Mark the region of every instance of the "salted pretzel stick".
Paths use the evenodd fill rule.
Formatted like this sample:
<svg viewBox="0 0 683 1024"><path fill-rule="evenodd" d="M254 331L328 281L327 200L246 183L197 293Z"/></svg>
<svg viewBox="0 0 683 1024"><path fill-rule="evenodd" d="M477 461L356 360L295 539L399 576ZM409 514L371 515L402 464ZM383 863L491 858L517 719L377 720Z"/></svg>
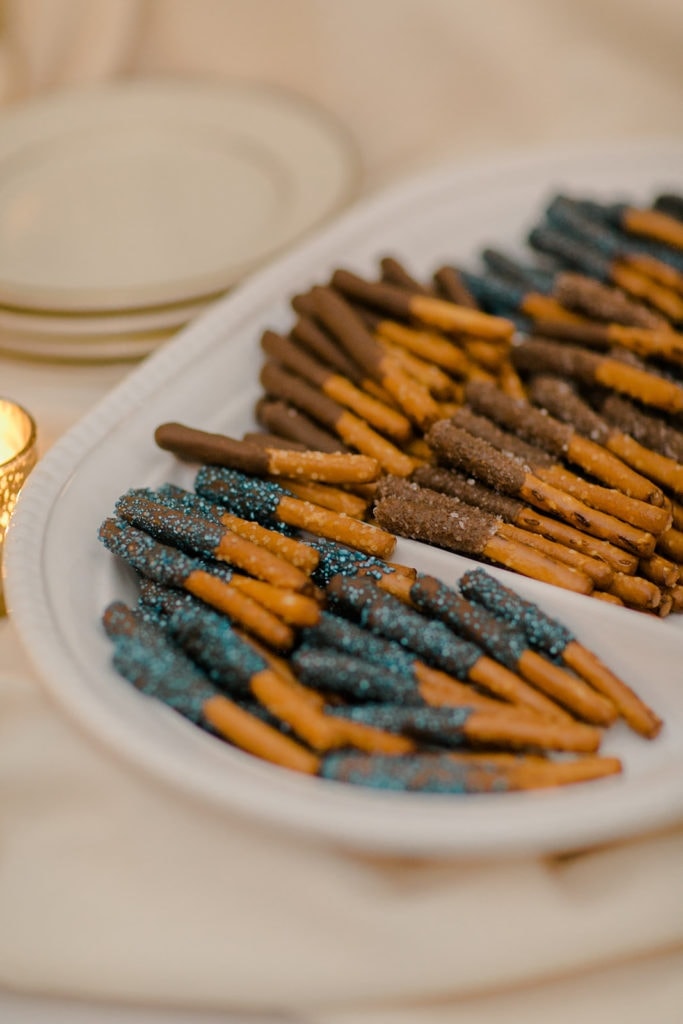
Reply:
<svg viewBox="0 0 683 1024"><path fill-rule="evenodd" d="M561 305L556 299L524 284L520 284L490 273L483 277L462 270L461 274L466 285L479 301L499 313L511 311L521 315L526 326L527 320L534 321L542 318L571 323L583 323L584 318Z"/></svg>
<svg viewBox="0 0 683 1024"><path fill-rule="evenodd" d="M315 287L309 295L315 304L316 316L338 340L348 354L362 366L368 376L377 382L390 394L404 414L422 429L438 417L438 406L428 390L405 371L396 360L383 351L367 329L362 320L347 301L330 288Z"/></svg>
<svg viewBox="0 0 683 1024"><path fill-rule="evenodd" d="M275 482L280 482L285 489L303 501L307 501L332 511L359 519L363 519L367 512L370 504L370 500L347 491L324 484L308 483L282 478L278 479L267 477Z"/></svg>
<svg viewBox="0 0 683 1024"><path fill-rule="evenodd" d="M287 371L278 363L270 361L263 366L259 378L268 394L288 402L314 418L340 437L345 444L362 452L376 461L380 467L400 475L407 475L413 468L413 461L391 442L371 428L366 422L326 396L302 379Z"/></svg>
<svg viewBox="0 0 683 1024"><path fill-rule="evenodd" d="M381 279L387 283L403 288L408 291L425 295L434 295L434 290L416 279L396 257L390 256L384 256L380 260Z"/></svg>
<svg viewBox="0 0 683 1024"><path fill-rule="evenodd" d="M635 472L603 447L578 433L571 423L565 423L536 409L527 402L516 400L505 395L497 388L482 381L470 381L465 388L466 401L475 412L489 418L499 426L553 454L559 460L563 458L581 468L604 483L644 502L661 504L663 500L662 492L651 481ZM648 513L655 517L664 515L655 511ZM665 529L664 520L657 530Z"/></svg>
<svg viewBox="0 0 683 1024"><path fill-rule="evenodd" d="M217 521L233 532L287 561L310 576L318 564L319 554L308 545L276 530L268 529L255 522L233 515L220 505L209 502L198 495L171 484L165 484L155 492L142 492L170 506Z"/></svg>
<svg viewBox="0 0 683 1024"><path fill-rule="evenodd" d="M318 388L333 401L349 409L377 430L400 443L406 442L412 435L411 425L407 419L357 387L346 377L334 372L309 355L294 342L271 331L266 331L261 340L261 346L266 354L280 362L288 370Z"/></svg>
<svg viewBox="0 0 683 1024"><path fill-rule="evenodd" d="M680 365L683 361L683 335L670 329L630 327L614 323L605 324L593 323L575 325L547 320L535 322L533 333L538 335L561 340L572 341L590 348L608 350L615 346L620 346L645 359L653 358L665 360Z"/></svg>
<svg viewBox="0 0 683 1024"><path fill-rule="evenodd" d="M377 478L380 467L375 459L363 455L292 451L285 449L262 449L258 446L230 438L224 435L210 433L175 423L167 423L159 426L155 432L155 441L161 448L171 451L179 457L193 461L215 464L259 475L283 476L330 483L350 483L371 481Z"/></svg>
<svg viewBox="0 0 683 1024"><path fill-rule="evenodd" d="M489 693L494 693L499 701L483 695L471 686L438 669L428 665L396 642L374 634L345 618L323 611L316 626L302 630L300 638L304 646L333 648L348 656L362 659L390 672L404 677L416 689L401 696L402 704L426 704L430 706L467 706L493 712L509 709L510 705L555 720L567 720L567 715L556 704L511 672L497 671L487 672L486 665L477 673L476 664L471 670L480 680L484 677L492 682L492 688L478 682Z"/></svg>
<svg viewBox="0 0 683 1024"><path fill-rule="evenodd" d="M411 376L429 390L436 400L443 401L452 399L455 391L455 385L451 378L440 367L417 356L402 346L394 343L379 332L375 338L380 347L390 356Z"/></svg>
<svg viewBox="0 0 683 1024"><path fill-rule="evenodd" d="M583 272L605 283L612 283L632 295L647 302L673 321L683 318L683 298L674 291L657 283L637 269L620 261L607 258L589 246L564 232L550 227L544 226L533 229L529 235L529 241L533 248L560 260L566 266L577 267Z"/></svg>
<svg viewBox="0 0 683 1024"><path fill-rule="evenodd" d="M417 329L397 321L366 313L367 321L371 326L376 338L378 337L403 348L410 353L458 377L470 376L474 368L472 363L457 342L433 330Z"/></svg>
<svg viewBox="0 0 683 1024"><path fill-rule="evenodd" d="M186 511L175 509L143 492L132 490L123 495L116 503L116 512L121 518L165 543L188 550L194 554L223 561L275 586L302 591L309 585L309 576L286 560L218 523Z"/></svg>
<svg viewBox="0 0 683 1024"><path fill-rule="evenodd" d="M656 538L652 534L632 527L628 524L593 508L541 480L537 475L527 472L523 466L485 442L444 420L432 428L427 436L428 443L435 449L441 461L471 475L493 489L521 500L544 511L549 512L592 535L608 541L639 556L648 556L654 552Z"/></svg>
<svg viewBox="0 0 683 1024"><path fill-rule="evenodd" d="M478 303L463 281L461 275L455 267L444 266L434 271L433 278L438 293L449 302L471 309L479 309Z"/></svg>
<svg viewBox="0 0 683 1024"><path fill-rule="evenodd" d="M661 727L661 721L651 709L591 651L580 644L570 630L544 613L534 604L526 600L482 570L476 569L464 574L459 583L460 589L467 598L480 603L496 616L525 631L531 644L552 657L558 657L597 690L609 698L632 728L643 735L653 738Z"/></svg>
<svg viewBox="0 0 683 1024"><path fill-rule="evenodd" d="M572 385L559 378L547 375L541 375L532 379L530 386L530 397L534 403L545 409L552 415L573 425L576 430L601 444L639 472L660 484L666 486L683 495L683 465L664 458L644 447L631 437L612 426L579 397Z"/></svg>
<svg viewBox="0 0 683 1024"><path fill-rule="evenodd" d="M263 525L281 522L356 548L365 553L383 558L390 557L396 542L395 537L376 527L292 497L283 488L272 482L249 477L236 471L214 466L204 466L198 473L194 488L204 497L224 505L234 514L255 520Z"/></svg>
<svg viewBox="0 0 683 1024"><path fill-rule="evenodd" d="M257 401L254 410L256 421L268 431L281 436L283 440L289 441L300 446L297 450L309 450L329 452L348 452L349 450L340 439L324 429L289 403L264 397ZM287 447L279 444L272 447Z"/></svg>
<svg viewBox="0 0 683 1024"><path fill-rule="evenodd" d="M675 218L654 209L641 209L623 204L616 204L604 208L605 214L611 222L616 224L629 234L640 236L658 241L674 248L683 249L683 225Z"/></svg>
<svg viewBox="0 0 683 1024"><path fill-rule="evenodd" d="M517 673L551 697L592 722L604 725L611 724L616 717L616 710L611 701L596 696L583 682L531 649L526 636L522 631L501 625L499 620L435 578L419 574L410 591L412 601L417 609L426 615L435 616L456 633L477 644L496 660Z"/></svg>
<svg viewBox="0 0 683 1024"><path fill-rule="evenodd" d="M580 315L583 319L583 327L587 328L591 325L612 325L659 330L671 330L667 317L629 295L622 290L583 274L565 270L558 272L554 279L552 293L562 306ZM537 318L536 323L540 326L542 319Z"/></svg>
<svg viewBox="0 0 683 1024"><path fill-rule="evenodd" d="M662 588L670 588L676 586L681 577L682 566L656 553L648 558L644 558L639 561L639 571L641 576L655 583Z"/></svg>
<svg viewBox="0 0 683 1024"><path fill-rule="evenodd" d="M505 340L510 339L515 329L510 322L498 317L493 317L474 309L459 306L447 301L418 294L411 294L400 288L380 282L369 282L348 271L339 269L333 274L331 282L333 287L344 294L369 306L381 309L395 317L403 319L413 319L449 332L463 332L486 338Z"/></svg>
<svg viewBox="0 0 683 1024"><path fill-rule="evenodd" d="M577 346L530 338L512 351L513 364L523 373L546 373L573 378L587 384L596 384L636 399L646 405L652 406L672 414L680 414L683 410L683 388L669 380L628 365L619 360L588 351Z"/></svg>
<svg viewBox="0 0 683 1024"><path fill-rule="evenodd" d="M545 516L523 503L494 491L475 480L456 471L434 466L421 466L412 473L411 480L423 487L449 495L492 514L529 532L539 534L585 555L604 565L603 572L595 567L593 578L597 586L607 586L614 572L634 573L639 563L637 557L613 545L584 533L561 521Z"/></svg>
<svg viewBox="0 0 683 1024"><path fill-rule="evenodd" d="M602 416L612 429L610 444L614 451L625 461L677 495L683 498L683 436L671 426L641 411L626 399L613 395L608 395L601 405Z"/></svg>
<svg viewBox="0 0 683 1024"><path fill-rule="evenodd" d="M188 591L219 610L273 647L285 649L291 647L294 637L292 629L279 618L251 597L223 579L205 570L200 563L172 547L158 543L149 534L111 518L104 521L99 532L100 539L111 552L120 557L143 575L163 585Z"/></svg>
<svg viewBox="0 0 683 1024"><path fill-rule="evenodd" d="M443 622L429 618L382 591L371 580L336 577L327 588L332 605L343 614L359 617L361 625L389 639L396 640L424 660L458 678L476 682L477 665L482 661L487 672L505 667L485 653L477 644L458 636ZM584 687L574 687L574 679L561 685L558 681L554 688L562 693L553 693L552 698L569 710L597 723L604 724L612 719L613 715L609 704L602 698L596 701ZM568 723L551 723L561 729Z"/></svg>

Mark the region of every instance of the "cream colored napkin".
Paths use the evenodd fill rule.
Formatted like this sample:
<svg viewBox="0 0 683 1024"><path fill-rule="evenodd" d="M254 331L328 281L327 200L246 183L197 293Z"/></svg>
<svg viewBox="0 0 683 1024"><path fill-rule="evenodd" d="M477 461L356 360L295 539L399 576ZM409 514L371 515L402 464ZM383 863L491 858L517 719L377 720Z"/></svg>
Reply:
<svg viewBox="0 0 683 1024"><path fill-rule="evenodd" d="M666 951L683 942L683 829L573 858L470 863L413 862L355 856L281 833L237 815L221 815L169 792L86 740L51 708L30 677L9 672L0 676L0 783L2 818L0 837L0 985L36 992L179 1006L274 1009L321 1014L337 1007L355 1011L378 1002L437 1002Z"/></svg>

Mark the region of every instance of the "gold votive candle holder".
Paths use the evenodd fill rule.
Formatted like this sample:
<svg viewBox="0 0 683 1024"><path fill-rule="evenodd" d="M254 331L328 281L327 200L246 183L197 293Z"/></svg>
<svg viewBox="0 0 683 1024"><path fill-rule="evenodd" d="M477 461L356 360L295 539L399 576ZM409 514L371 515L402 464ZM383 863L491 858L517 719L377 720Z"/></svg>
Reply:
<svg viewBox="0 0 683 1024"><path fill-rule="evenodd" d="M2 589L2 555L7 528L20 491L28 475L37 462L37 434L35 422L31 416L23 407L8 399L0 398L0 615L4 615L6 611Z"/></svg>

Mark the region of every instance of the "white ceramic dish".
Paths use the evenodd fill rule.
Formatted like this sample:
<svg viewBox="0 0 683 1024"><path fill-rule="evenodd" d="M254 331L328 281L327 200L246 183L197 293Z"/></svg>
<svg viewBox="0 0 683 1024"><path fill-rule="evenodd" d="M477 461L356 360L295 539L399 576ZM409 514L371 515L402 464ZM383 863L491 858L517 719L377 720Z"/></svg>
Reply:
<svg viewBox="0 0 683 1024"><path fill-rule="evenodd" d="M249 83L164 80L134 80L47 96L5 112L0 119L0 303L33 310L84 311L126 309L198 298L224 291L246 272L339 209L355 188L358 169L354 148L340 127L325 112L297 97Z"/></svg>
<svg viewBox="0 0 683 1024"><path fill-rule="evenodd" d="M50 693L82 727L116 753L175 788L213 804L360 849L437 856L496 856L576 848L637 833L683 818L683 691L680 686L683 622L680 616L659 620L497 571L499 576L576 630L581 640L633 684L667 721L660 738L649 743L618 727L610 731L603 748L624 758L624 775L564 790L462 798L373 792L307 778L272 767L208 737L166 709L140 696L110 669L110 648L99 626L99 614L111 598L133 596L131 578L99 545L95 532L119 495L130 486L191 481L191 472L153 446L154 426L170 418L239 435L251 422L251 410L258 393L259 335L266 326L283 329L292 321L287 299L343 264L372 275L382 254L398 254L416 273L425 275L445 261L471 262L483 244L516 245L555 188L647 201L657 189L680 187L683 176L683 142L654 142L515 156L471 167L451 167L398 186L352 211L315 238L250 279L149 360L55 446L33 474L19 502L6 549L8 603L29 654ZM395 557L453 582L470 562L457 556L401 540Z"/></svg>
<svg viewBox="0 0 683 1024"><path fill-rule="evenodd" d="M47 362L94 363L125 361L134 361L144 358L173 336L174 330L161 330L142 332L132 332L121 335L65 337L61 339L54 336L28 333L19 336L14 332L6 332L0 329L0 353L25 359Z"/></svg>
<svg viewBox="0 0 683 1024"><path fill-rule="evenodd" d="M206 309L211 302L220 296L216 296L199 301L173 304L146 309L108 314L55 314L35 312L0 306L0 330L8 334L12 333L18 336L42 336L47 340L53 337L55 345L59 345L66 339L76 341L83 337L90 339L102 337L118 336L181 327Z"/></svg>

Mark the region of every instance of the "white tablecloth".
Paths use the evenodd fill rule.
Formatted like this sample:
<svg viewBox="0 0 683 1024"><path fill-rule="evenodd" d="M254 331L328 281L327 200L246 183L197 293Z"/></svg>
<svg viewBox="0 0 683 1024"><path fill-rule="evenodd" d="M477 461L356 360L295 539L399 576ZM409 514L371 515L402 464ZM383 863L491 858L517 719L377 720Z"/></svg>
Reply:
<svg viewBox="0 0 683 1024"><path fill-rule="evenodd" d="M390 862L351 856L281 835L239 817L224 818L173 795L79 733L45 698L9 621L0 622L0 987L30 996L57 995L90 1001L80 1007L0 1001L0 1020L117 1021L117 1004L201 1010L285 1011L300 1019L338 1024L573 1022L578 1019L618 1024L681 1024L683 1010L683 831L676 830L572 858L472 864ZM0 48L0 89L8 102L37 90L122 73L228 74L273 82L312 96L345 121L360 145L369 189L447 154L495 151L513 144L681 131L683 7L679 2L462 3L434 0L350 0L346 3L183 0L6 0ZM0 391L27 405L37 419L44 450L129 371L128 366L59 367L0 359ZM163 1009L149 1018L181 1023L181 1017Z"/></svg>

